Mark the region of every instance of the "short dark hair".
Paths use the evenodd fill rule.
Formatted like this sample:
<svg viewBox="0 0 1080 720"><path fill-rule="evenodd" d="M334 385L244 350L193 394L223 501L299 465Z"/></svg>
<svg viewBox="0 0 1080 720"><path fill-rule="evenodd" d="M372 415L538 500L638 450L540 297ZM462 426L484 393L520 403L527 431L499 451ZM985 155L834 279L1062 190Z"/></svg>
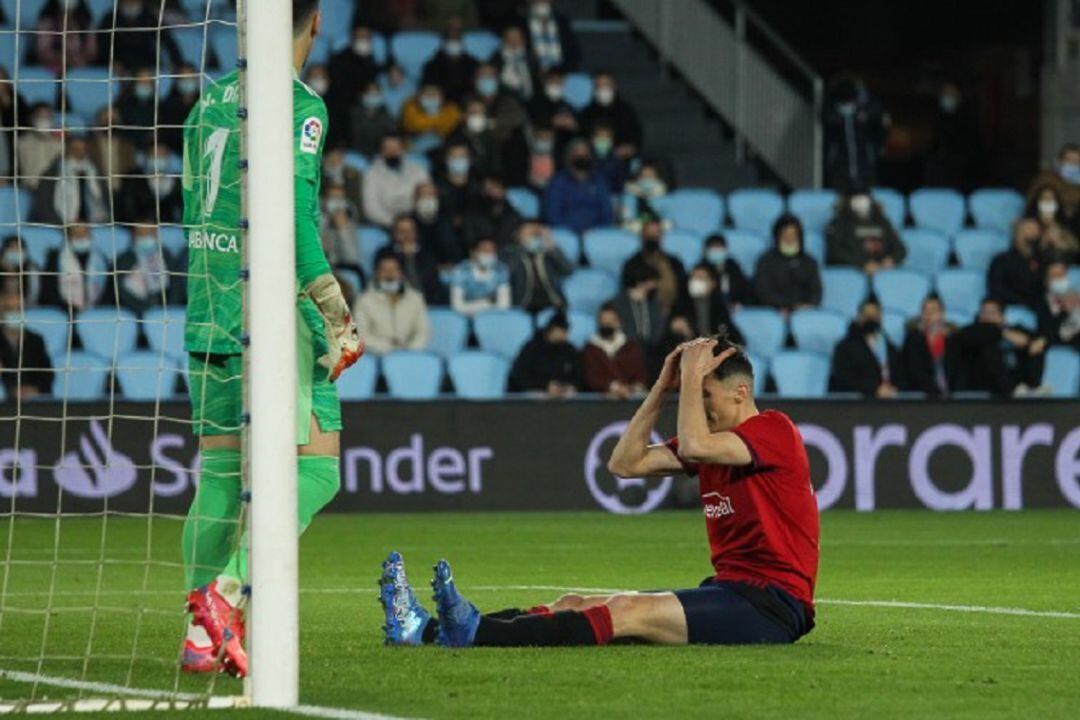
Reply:
<svg viewBox="0 0 1080 720"><path fill-rule="evenodd" d="M293 0L293 29L294 35L304 28L314 13L318 8L319 4L319 0Z"/></svg>
<svg viewBox="0 0 1080 720"><path fill-rule="evenodd" d="M1080 146L1076 143L1072 142L1068 142L1063 144L1059 150L1057 157L1060 159L1065 155L1069 153L1076 152L1080 152Z"/></svg>
<svg viewBox="0 0 1080 720"><path fill-rule="evenodd" d="M991 296L987 296L982 299L980 303L980 311L984 305L991 304L996 305L1000 311L1004 311L1005 303L999 298Z"/></svg>
<svg viewBox="0 0 1080 720"><path fill-rule="evenodd" d="M779 239L781 232L788 226L794 226L798 232L801 252L805 250L805 235L802 223L796 215L785 212L776 219L772 227L772 237L775 244Z"/></svg>
<svg viewBox="0 0 1080 720"><path fill-rule="evenodd" d="M733 339L725 325L721 325L713 338L717 343L713 350L714 357L730 348L735 348L736 352L713 371L712 376L720 382L734 376L741 375L748 377L753 385L754 371L752 364L744 348Z"/></svg>

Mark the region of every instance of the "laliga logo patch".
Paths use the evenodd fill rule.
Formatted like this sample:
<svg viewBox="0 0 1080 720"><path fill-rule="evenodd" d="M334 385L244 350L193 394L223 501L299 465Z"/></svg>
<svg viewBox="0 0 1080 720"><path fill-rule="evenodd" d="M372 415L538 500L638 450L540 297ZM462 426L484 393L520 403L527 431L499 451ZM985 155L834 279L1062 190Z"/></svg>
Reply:
<svg viewBox="0 0 1080 720"><path fill-rule="evenodd" d="M645 514L655 509L667 498L672 486L672 478L668 476L663 478L623 478L611 475L606 468L606 461L615 442L625 430L629 422L621 421L605 426L595 435L587 449L584 468L585 479L590 492L599 505L610 512L618 514ZM660 443L664 440L655 431L650 439L655 443Z"/></svg>
<svg viewBox="0 0 1080 720"><path fill-rule="evenodd" d="M309 117L303 122L300 143L300 151L306 153L313 154L317 154L323 128L321 121L316 117Z"/></svg>

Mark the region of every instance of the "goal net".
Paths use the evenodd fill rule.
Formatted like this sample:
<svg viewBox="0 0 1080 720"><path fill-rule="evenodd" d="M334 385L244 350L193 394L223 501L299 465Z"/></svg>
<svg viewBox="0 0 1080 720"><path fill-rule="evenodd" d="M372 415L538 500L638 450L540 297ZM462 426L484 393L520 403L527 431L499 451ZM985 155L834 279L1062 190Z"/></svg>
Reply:
<svg viewBox="0 0 1080 720"><path fill-rule="evenodd" d="M245 3L226 0L2 0L0 35L0 242L0 543L0 711L229 706L246 702L245 683L219 674L185 674L179 665L187 624L181 534L198 476L199 457L187 395L188 356L183 349L189 249L181 193L183 121L202 91L237 67L238 48L244 47ZM238 546L243 519L230 530Z"/></svg>

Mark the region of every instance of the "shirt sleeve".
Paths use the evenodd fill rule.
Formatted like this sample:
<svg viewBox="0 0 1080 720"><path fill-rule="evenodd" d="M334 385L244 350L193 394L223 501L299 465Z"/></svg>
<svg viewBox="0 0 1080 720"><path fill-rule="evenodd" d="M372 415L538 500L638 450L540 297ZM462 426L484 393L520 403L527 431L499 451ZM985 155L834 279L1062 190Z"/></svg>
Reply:
<svg viewBox="0 0 1080 720"><path fill-rule="evenodd" d="M698 472L698 464L686 461L679 453L679 442L677 437L672 437L663 443L672 453L681 464L685 473L690 476L696 476Z"/></svg>
<svg viewBox="0 0 1080 720"><path fill-rule="evenodd" d="M321 175L321 162L327 127L327 113L325 105L321 99L315 97L305 98L298 94L296 100L294 139L294 154L296 230L296 269L298 285L302 288L320 275L331 271L322 248L318 225L319 209L318 188Z"/></svg>
<svg viewBox="0 0 1080 720"><path fill-rule="evenodd" d="M790 426L773 413L762 413L743 422L732 430L746 445L752 458L751 467L757 470L777 467L788 463L796 455Z"/></svg>

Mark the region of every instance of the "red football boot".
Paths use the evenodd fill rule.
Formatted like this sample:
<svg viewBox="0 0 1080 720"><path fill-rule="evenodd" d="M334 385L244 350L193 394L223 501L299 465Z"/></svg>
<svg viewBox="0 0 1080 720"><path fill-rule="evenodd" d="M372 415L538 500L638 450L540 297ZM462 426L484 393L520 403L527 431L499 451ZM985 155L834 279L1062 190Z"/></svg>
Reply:
<svg viewBox="0 0 1080 720"><path fill-rule="evenodd" d="M192 613L192 621L204 629L212 642L213 658L221 657L223 671L236 677L245 677L247 673L247 656L243 646L244 634L244 619L243 610L232 606L217 590L217 580L189 592L187 610Z"/></svg>

